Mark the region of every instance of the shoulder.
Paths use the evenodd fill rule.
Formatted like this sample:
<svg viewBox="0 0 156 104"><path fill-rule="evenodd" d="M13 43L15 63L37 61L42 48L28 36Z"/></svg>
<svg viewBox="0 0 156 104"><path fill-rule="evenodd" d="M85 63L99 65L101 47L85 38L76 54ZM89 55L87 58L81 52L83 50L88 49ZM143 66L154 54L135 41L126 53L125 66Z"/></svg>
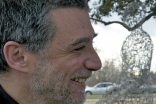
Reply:
<svg viewBox="0 0 156 104"><path fill-rule="evenodd" d="M0 86L0 104L18 104L15 100L10 97L3 89L1 85Z"/></svg>

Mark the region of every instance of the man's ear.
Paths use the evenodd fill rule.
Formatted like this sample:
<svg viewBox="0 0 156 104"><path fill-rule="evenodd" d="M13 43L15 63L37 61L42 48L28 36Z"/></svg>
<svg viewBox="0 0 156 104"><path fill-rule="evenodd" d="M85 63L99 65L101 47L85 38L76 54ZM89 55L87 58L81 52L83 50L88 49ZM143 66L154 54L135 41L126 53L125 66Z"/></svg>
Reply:
<svg viewBox="0 0 156 104"><path fill-rule="evenodd" d="M27 72L24 67L26 66L25 56L24 52L25 52L23 47L19 44L13 41L8 41L4 46L4 50L3 50L5 58L10 68L13 69L20 71Z"/></svg>

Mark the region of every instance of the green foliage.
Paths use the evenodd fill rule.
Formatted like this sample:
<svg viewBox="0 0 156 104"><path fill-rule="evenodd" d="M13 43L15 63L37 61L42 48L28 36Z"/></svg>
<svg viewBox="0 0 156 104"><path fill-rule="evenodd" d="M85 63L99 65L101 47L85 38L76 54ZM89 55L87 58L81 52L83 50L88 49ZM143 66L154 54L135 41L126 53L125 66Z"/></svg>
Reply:
<svg viewBox="0 0 156 104"><path fill-rule="evenodd" d="M110 16L112 15L110 14L115 12L119 15L121 15L125 9L126 6L130 3L136 0L97 0L99 1L95 1L92 6L94 7L90 9L95 9L97 10L92 13L92 17L95 16L99 17L104 16ZM153 13L156 9L155 10L156 6L155 0L147 0L144 2L141 1L143 0L137 0L137 2L141 2L146 4L148 6L145 8L151 8L151 13L153 10ZM100 6L97 6L98 5ZM95 7L96 6L98 7Z"/></svg>
<svg viewBox="0 0 156 104"><path fill-rule="evenodd" d="M121 17L121 21L126 9L127 9L127 6L131 3L135 1L136 2L140 5L137 6L139 7L135 9L137 10L132 11L134 12L136 16L135 17L144 19L139 13L143 11L145 14L145 16L147 16L151 13L153 15L149 17L156 17L156 1L154 0L95 0L93 4L89 7L91 7L91 15L90 15L92 19L96 24L96 22L100 22L103 23L100 21L103 21L103 17L108 17L112 16L113 13L119 14L117 15ZM128 17L129 15L130 17L128 18L134 17L133 13L132 16L128 11L127 14L129 13ZM142 25L144 22L146 21L142 22ZM149 19L148 17L147 20Z"/></svg>
<svg viewBox="0 0 156 104"><path fill-rule="evenodd" d="M99 17L104 16L111 16L111 13L117 12L119 15L123 12L125 7L130 3L135 0L98 0L100 1L96 1L93 3L93 8L91 9L95 9L97 10L92 13L92 17L95 16ZM95 8L94 7L94 6L98 5L99 5L99 6ZM102 4L100 5L98 4Z"/></svg>

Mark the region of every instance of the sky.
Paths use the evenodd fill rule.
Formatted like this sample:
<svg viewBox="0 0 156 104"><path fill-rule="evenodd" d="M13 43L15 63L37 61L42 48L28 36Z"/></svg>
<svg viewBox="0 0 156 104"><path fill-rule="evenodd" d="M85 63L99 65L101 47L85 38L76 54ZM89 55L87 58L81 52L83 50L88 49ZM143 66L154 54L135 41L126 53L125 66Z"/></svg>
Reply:
<svg viewBox="0 0 156 104"><path fill-rule="evenodd" d="M124 40L130 33L129 31L119 24L113 24L105 26L105 25L99 23L95 25L96 24L92 23L94 29L97 34L98 32L98 36L93 40L94 44L93 42L94 47L96 47L99 51L98 50L98 54L103 63L105 61L103 60L110 59L114 58L121 55L121 50L122 44ZM151 19L147 21L143 24L143 28L150 36L153 42L154 46L153 57L152 56L151 70L156 72L156 28L155 30L156 19L151 18ZM115 16L111 18L106 18L103 20L108 21L114 20L113 21L120 19L116 16Z"/></svg>

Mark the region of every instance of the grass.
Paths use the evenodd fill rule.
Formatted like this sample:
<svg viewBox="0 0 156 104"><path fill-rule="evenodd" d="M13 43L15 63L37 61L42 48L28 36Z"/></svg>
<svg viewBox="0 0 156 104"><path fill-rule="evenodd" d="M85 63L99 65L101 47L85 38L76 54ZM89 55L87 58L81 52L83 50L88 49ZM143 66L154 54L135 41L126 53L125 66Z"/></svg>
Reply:
<svg viewBox="0 0 156 104"><path fill-rule="evenodd" d="M94 102L88 101L90 102L86 102L83 104L96 104L96 102Z"/></svg>
<svg viewBox="0 0 156 104"><path fill-rule="evenodd" d="M97 94L93 95L87 95L86 98L89 99L98 99L102 97L103 96L99 94L95 95ZM156 97L156 93L152 94L155 96L153 97ZM135 94L134 93L134 95L135 95Z"/></svg>
<svg viewBox="0 0 156 104"><path fill-rule="evenodd" d="M102 98L102 95L87 95L86 98L89 99L98 99ZM96 104L96 101L87 101L83 104ZM153 103L154 104L156 104L156 98ZM154 95L155 99L156 97L156 92ZM137 103L136 102L136 104L137 104Z"/></svg>
<svg viewBox="0 0 156 104"><path fill-rule="evenodd" d="M96 102L86 102L83 104L96 104ZM153 104L156 104L156 101L154 101Z"/></svg>
<svg viewBox="0 0 156 104"><path fill-rule="evenodd" d="M102 97L102 95L87 95L86 98L89 99L98 99Z"/></svg>
<svg viewBox="0 0 156 104"><path fill-rule="evenodd" d="M94 101L87 101L83 104L96 104L96 102ZM153 104L156 104L156 101L154 101ZM136 104L138 104L137 102ZM134 103L133 102L133 104L134 104ZM146 103L145 102L145 104L146 104Z"/></svg>

